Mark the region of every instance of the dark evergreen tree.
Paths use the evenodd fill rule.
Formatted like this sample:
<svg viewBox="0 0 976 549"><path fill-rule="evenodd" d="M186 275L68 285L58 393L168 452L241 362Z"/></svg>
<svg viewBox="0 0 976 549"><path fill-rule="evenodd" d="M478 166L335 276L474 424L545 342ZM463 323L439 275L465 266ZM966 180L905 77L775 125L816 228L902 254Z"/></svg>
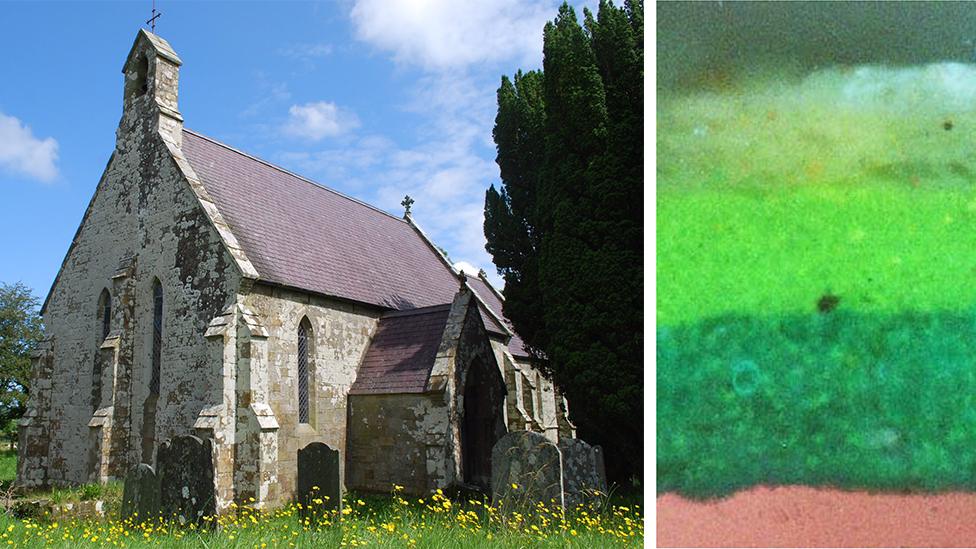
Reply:
<svg viewBox="0 0 976 549"><path fill-rule="evenodd" d="M488 189L485 226L488 248L506 282L505 312L538 356L546 371L570 398L572 416L584 438L606 447L609 472L618 479L633 473L642 477L643 421L643 19L641 2L628 3L623 9L603 0L595 18L586 10L584 29L566 3L544 30L544 72L516 75L514 84L504 77L498 93L499 109L494 133L504 189Z"/></svg>
<svg viewBox="0 0 976 549"><path fill-rule="evenodd" d="M545 348L545 336L543 320L538 313L537 307L541 300L538 283L538 253L539 241L535 218L536 194L545 148L544 134L545 108L543 99L542 76L540 72L532 71L526 74L516 73L513 82L504 76L497 95L499 108L493 133L498 150L497 160L505 186L498 193L493 186L486 192L485 227L488 252L493 256L496 267L505 280L505 314L519 329L519 334L531 349L540 350Z"/></svg>

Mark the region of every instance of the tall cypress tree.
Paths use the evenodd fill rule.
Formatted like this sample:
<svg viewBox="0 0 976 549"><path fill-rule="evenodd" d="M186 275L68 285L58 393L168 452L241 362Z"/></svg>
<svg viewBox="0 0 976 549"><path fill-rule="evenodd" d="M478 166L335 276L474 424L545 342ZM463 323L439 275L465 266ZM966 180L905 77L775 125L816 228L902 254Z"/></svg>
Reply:
<svg viewBox="0 0 976 549"><path fill-rule="evenodd" d="M570 398L571 414L583 437L606 447L610 472L619 479L631 473L642 477L643 351L643 212L642 205L643 149L643 18L641 2L628 3L624 9L602 0L596 17L585 11L585 28L581 27L572 8L565 4L544 30L544 72L516 76L514 85L505 77L498 92L499 110L494 133L504 188L499 192L492 188L487 193L485 229L489 250L506 282L505 312L542 361L546 371Z"/></svg>
<svg viewBox="0 0 976 549"><path fill-rule="evenodd" d="M535 218L536 192L541 171L544 148L544 110L542 74L536 70L525 74L517 73L513 82L504 76L497 95L498 111L493 135L498 149L497 162L505 185L499 193L493 186L487 191L485 213L486 248L493 257L498 271L504 278L506 299L505 314L519 329L519 333L529 348L538 351L545 348L544 324L536 309L540 300L538 278L538 253L539 241Z"/></svg>

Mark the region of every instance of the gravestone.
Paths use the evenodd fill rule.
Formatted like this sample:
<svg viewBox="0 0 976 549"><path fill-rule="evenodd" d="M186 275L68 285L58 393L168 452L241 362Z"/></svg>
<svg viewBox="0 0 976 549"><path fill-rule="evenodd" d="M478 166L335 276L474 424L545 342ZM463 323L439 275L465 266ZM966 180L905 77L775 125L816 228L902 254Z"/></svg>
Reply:
<svg viewBox="0 0 976 549"><path fill-rule="evenodd" d="M607 490L605 474L601 474L602 467L602 451L579 439L569 438L560 438L559 447L563 460L563 480L567 507L571 508L581 503L585 503L606 494Z"/></svg>
<svg viewBox="0 0 976 549"><path fill-rule="evenodd" d="M320 442L313 442L298 451L297 466L297 500L302 506L304 514L315 514L319 511L341 511L341 489L339 463L339 452Z"/></svg>
<svg viewBox="0 0 976 549"><path fill-rule="evenodd" d="M609 486L607 480L605 465L604 454L602 447L598 445L593 446L596 459L597 476L600 484L605 489Z"/></svg>
<svg viewBox="0 0 976 549"><path fill-rule="evenodd" d="M491 481L493 500L496 505L503 505L507 507L524 507L541 501L548 505L554 503L560 507L564 506L562 462L558 447L540 434L527 431L515 431L507 434L497 441L492 451L492 477Z"/></svg>
<svg viewBox="0 0 976 549"><path fill-rule="evenodd" d="M194 436L182 436L171 439L160 446L157 457L160 488L160 511L165 518L175 520L182 524L194 523L200 526L207 524L213 525L215 521L205 521L204 517L212 517L216 515L216 506L212 442L209 438L202 440Z"/></svg>
<svg viewBox="0 0 976 549"><path fill-rule="evenodd" d="M151 466L142 462L126 475L124 482L123 496L121 508L121 520L131 519L136 523L154 519L159 515L160 507L160 485L158 476Z"/></svg>

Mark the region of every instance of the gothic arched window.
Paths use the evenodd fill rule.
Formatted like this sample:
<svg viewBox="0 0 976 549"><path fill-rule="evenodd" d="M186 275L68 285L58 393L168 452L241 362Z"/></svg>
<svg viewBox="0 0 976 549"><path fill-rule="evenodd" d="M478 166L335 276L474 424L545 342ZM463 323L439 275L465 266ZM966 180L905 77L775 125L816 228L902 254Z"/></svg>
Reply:
<svg viewBox="0 0 976 549"><path fill-rule="evenodd" d="M111 328L111 295L107 289L103 289L99 297L96 313L96 319L98 323L98 327L95 332L100 335L96 343L93 365L92 376L92 392L91 397L93 409L97 409L100 405L101 395L101 366L100 347L109 333Z"/></svg>
<svg viewBox="0 0 976 549"><path fill-rule="evenodd" d="M152 345L151 370L150 393L158 396L160 388L161 354L162 337L163 315L163 294L161 284L157 278L153 285L153 332Z"/></svg>
<svg viewBox="0 0 976 549"><path fill-rule="evenodd" d="M301 322L298 329L298 391L299 413L299 423L304 424L309 424L309 388L310 384L309 365L309 340L312 334L311 325L306 316Z"/></svg>
<svg viewBox="0 0 976 549"><path fill-rule="evenodd" d="M111 297L109 292L107 289L103 289L99 298L98 315L101 321L101 328L100 332L101 336L101 340L99 344L108 336L111 326Z"/></svg>

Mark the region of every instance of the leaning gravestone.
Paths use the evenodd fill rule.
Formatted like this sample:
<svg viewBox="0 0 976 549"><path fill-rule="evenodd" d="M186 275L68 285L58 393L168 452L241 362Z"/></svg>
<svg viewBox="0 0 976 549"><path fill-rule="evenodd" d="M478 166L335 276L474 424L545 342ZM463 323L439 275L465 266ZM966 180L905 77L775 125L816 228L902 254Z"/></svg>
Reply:
<svg viewBox="0 0 976 549"><path fill-rule="evenodd" d="M605 475L602 475L602 452L578 438L562 438L558 441L563 460L563 478L566 502L567 507L572 507L606 494L607 490Z"/></svg>
<svg viewBox="0 0 976 549"><path fill-rule="evenodd" d="M339 463L339 452L320 442L313 442L298 451L297 464L297 498L306 514L315 514L319 511L333 510L341 511L341 489Z"/></svg>
<svg viewBox="0 0 976 549"><path fill-rule="evenodd" d="M142 462L125 476L121 512L121 520L131 519L136 523L154 519L159 515L160 507L160 486L159 479L152 467Z"/></svg>
<svg viewBox="0 0 976 549"><path fill-rule="evenodd" d="M539 502L564 506L562 462L559 449L545 437L537 433L526 431L515 431L507 434L498 440L492 450L492 474L491 485L494 504L512 507L522 507Z"/></svg>
<svg viewBox="0 0 976 549"><path fill-rule="evenodd" d="M202 440L194 436L182 436L169 440L160 446L157 457L160 486L160 511L165 518L175 519L181 524L195 523L199 526L206 524L204 517L216 516L214 471L212 443L210 439Z"/></svg>

